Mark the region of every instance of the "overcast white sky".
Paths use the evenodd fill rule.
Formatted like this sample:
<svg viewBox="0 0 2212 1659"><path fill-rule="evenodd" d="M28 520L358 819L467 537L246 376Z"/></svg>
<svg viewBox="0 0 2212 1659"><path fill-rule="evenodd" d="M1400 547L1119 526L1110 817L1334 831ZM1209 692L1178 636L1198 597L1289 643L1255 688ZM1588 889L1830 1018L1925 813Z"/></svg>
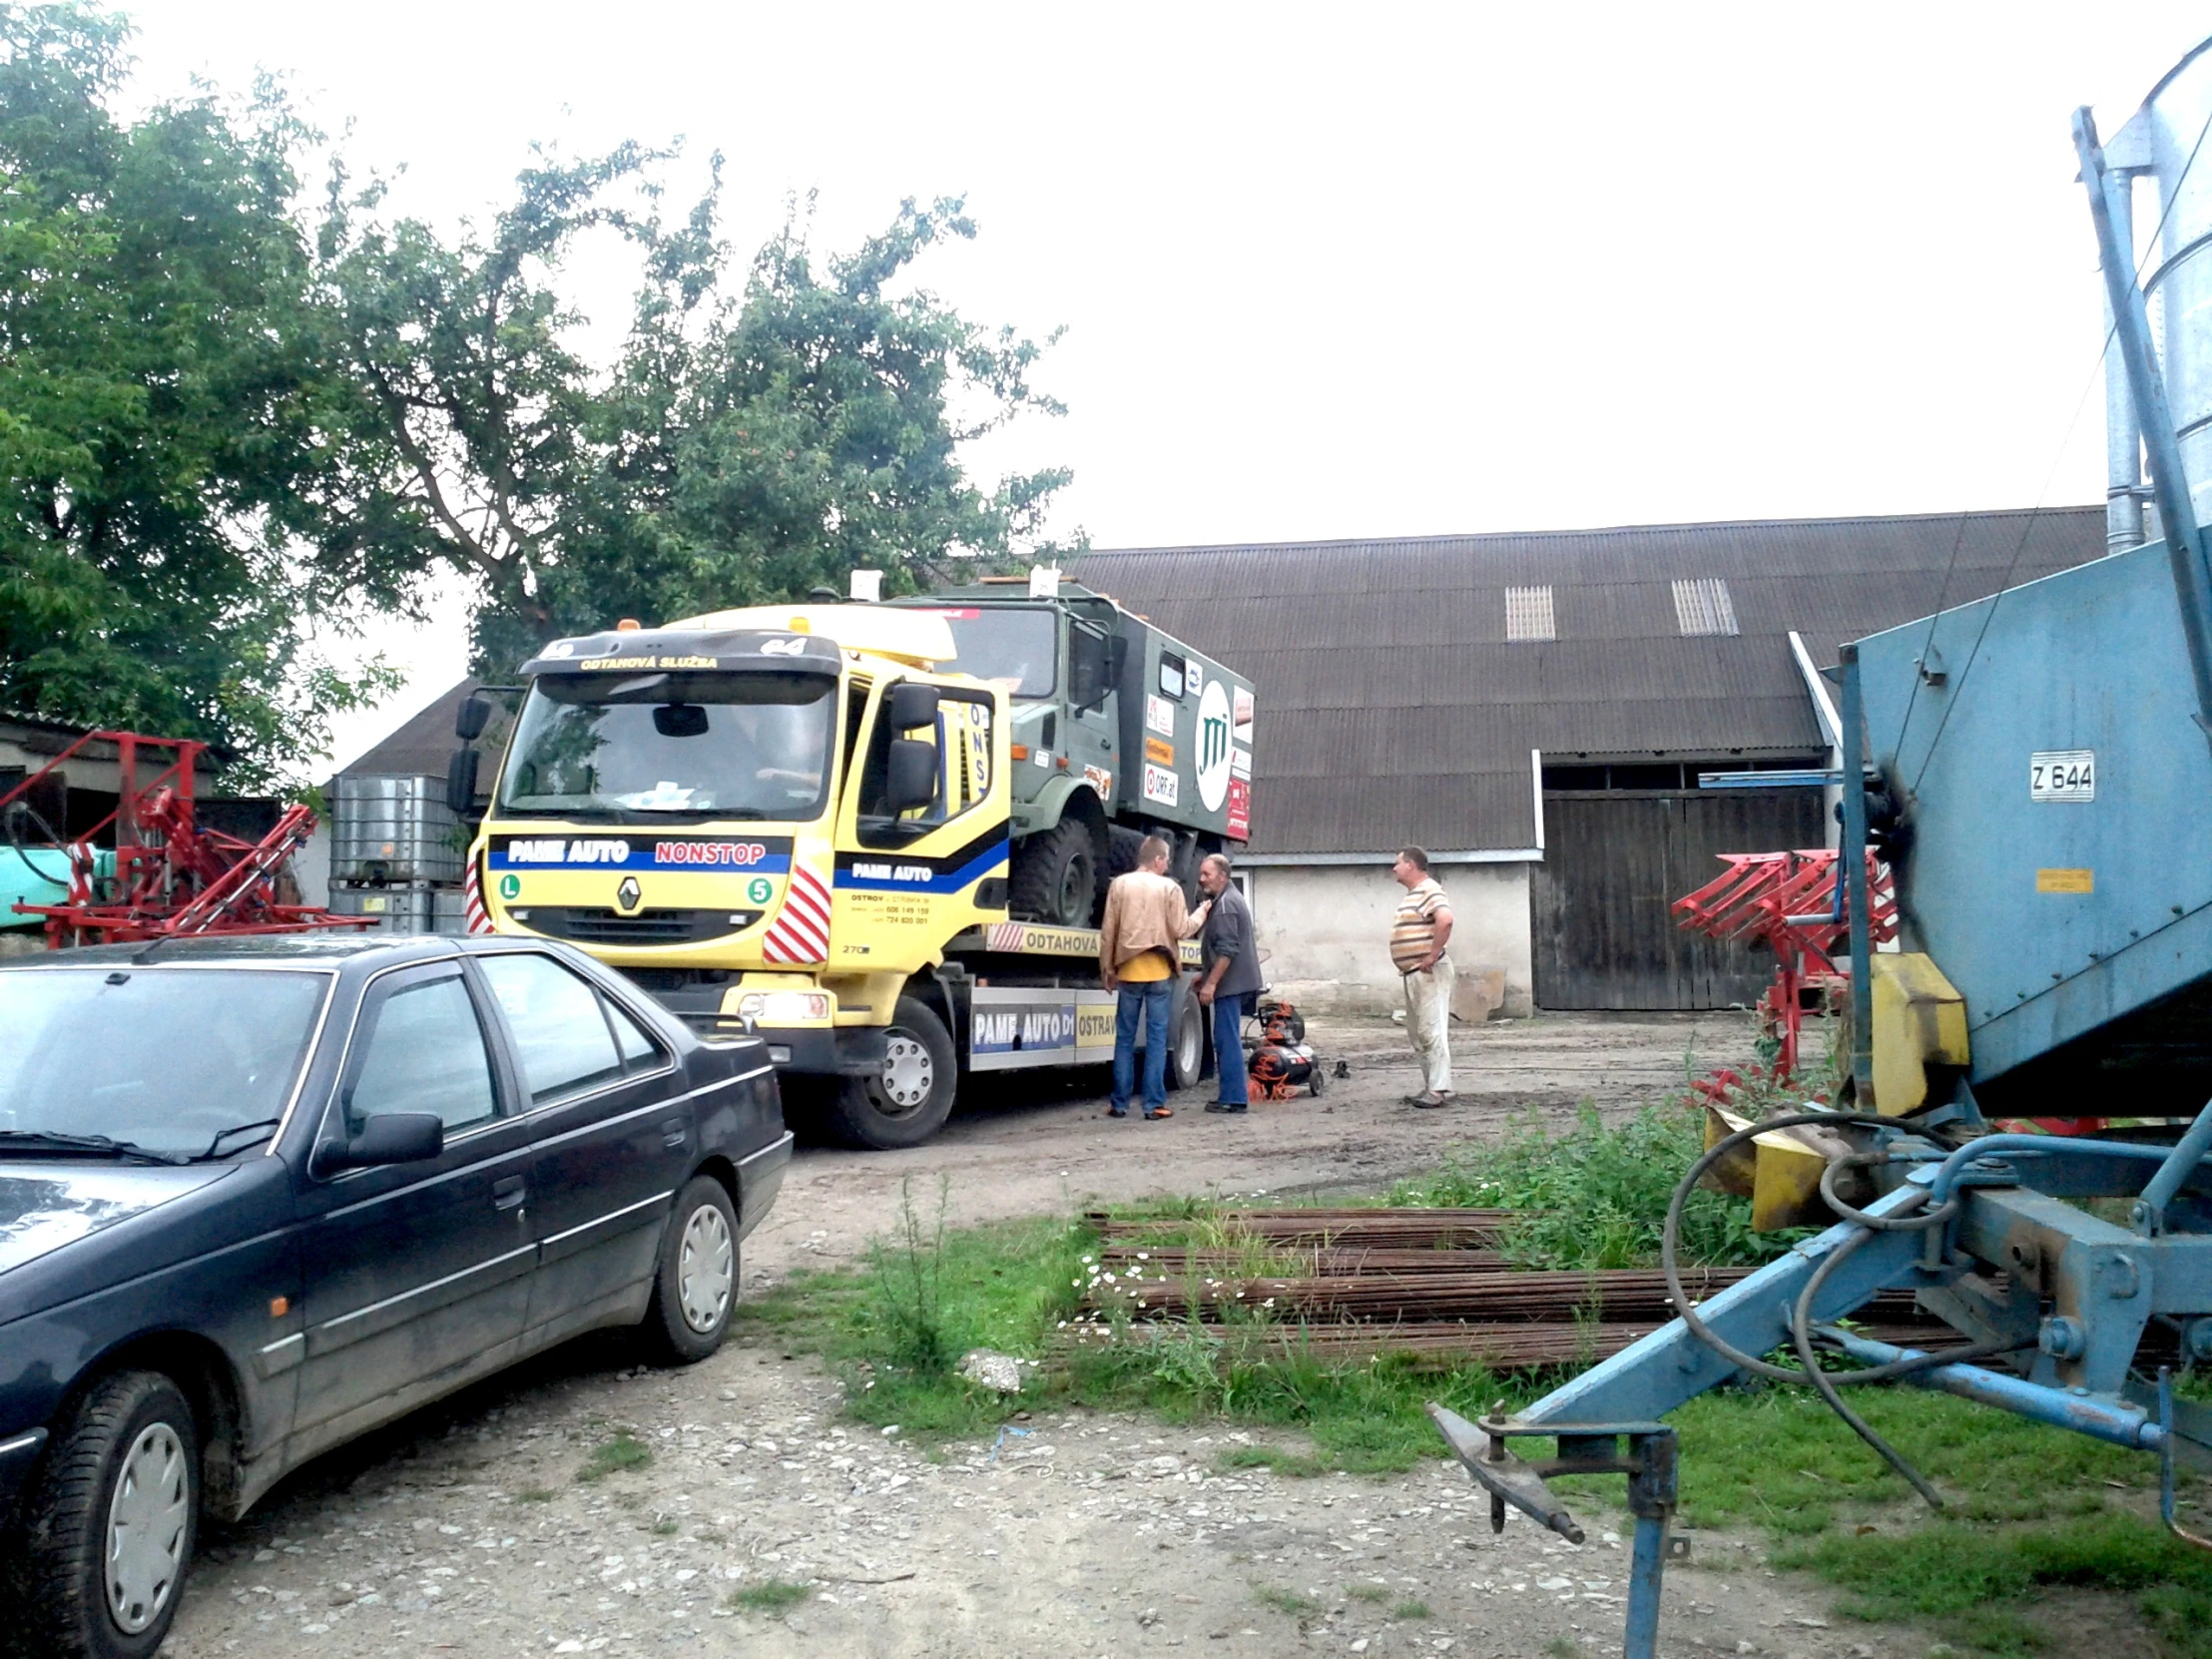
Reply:
<svg viewBox="0 0 2212 1659"><path fill-rule="evenodd" d="M1059 523L1104 547L2019 506L2102 497L2101 401L2091 381L2101 333L2093 248L2067 131L2071 108L2092 102L2109 133L2212 21L2202 5L1616 6L973 5L532 4L124 0L139 25L140 96L165 96L197 73L242 90L258 66L279 71L360 168L408 168L396 206L447 223L498 207L533 138L581 153L627 138L687 141L676 196L723 150L732 240L749 249L776 227L788 192L821 191L817 244L843 248L887 220L900 197L965 193L983 236L926 262L924 280L977 320L1070 330L1038 378L1071 406L972 457L981 472L1060 461L1076 471ZM334 759L344 763L462 672L461 621L452 605L438 625L372 634L415 678L389 709L346 723ZM620 313L624 287L608 274L588 297L600 315Z"/></svg>

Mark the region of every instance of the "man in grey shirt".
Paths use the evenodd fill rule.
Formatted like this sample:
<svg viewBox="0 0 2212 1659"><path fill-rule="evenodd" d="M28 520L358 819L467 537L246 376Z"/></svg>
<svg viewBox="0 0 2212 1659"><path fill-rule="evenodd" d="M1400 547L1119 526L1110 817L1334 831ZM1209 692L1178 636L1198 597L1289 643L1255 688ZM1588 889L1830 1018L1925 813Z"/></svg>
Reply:
<svg viewBox="0 0 2212 1659"><path fill-rule="evenodd" d="M1240 1032L1251 1001L1262 985L1251 910L1232 880L1228 856L1213 852L1202 862L1198 881L1208 896L1202 935L1203 971L1196 992L1201 1003L1213 1009L1218 1099L1206 1107L1209 1112L1247 1112L1249 1088Z"/></svg>

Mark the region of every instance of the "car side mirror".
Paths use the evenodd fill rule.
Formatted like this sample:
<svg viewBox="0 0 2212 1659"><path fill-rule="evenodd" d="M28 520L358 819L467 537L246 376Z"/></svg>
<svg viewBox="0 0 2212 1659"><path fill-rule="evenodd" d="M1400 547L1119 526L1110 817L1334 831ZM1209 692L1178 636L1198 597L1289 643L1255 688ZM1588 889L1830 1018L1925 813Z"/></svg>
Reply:
<svg viewBox="0 0 2212 1659"><path fill-rule="evenodd" d="M479 695L471 694L457 708L455 718L455 736L464 743L473 743L485 731L491 712L491 704Z"/></svg>
<svg viewBox="0 0 2212 1659"><path fill-rule="evenodd" d="M437 1158L443 1153L443 1121L433 1112L380 1113L363 1121L359 1133L344 1142L324 1143L315 1156L315 1174L326 1175L349 1169L425 1161Z"/></svg>
<svg viewBox="0 0 2212 1659"><path fill-rule="evenodd" d="M891 816L926 807L935 801L938 788L938 756L934 744L917 740L895 739L889 744L885 788L885 809Z"/></svg>
<svg viewBox="0 0 2212 1659"><path fill-rule="evenodd" d="M446 801L449 808L458 818L468 818L474 814L479 758L479 752L473 749L462 749L454 753L449 762L446 784Z"/></svg>
<svg viewBox="0 0 2212 1659"><path fill-rule="evenodd" d="M938 718L939 696L937 687L911 682L901 682L892 688L889 695L889 722L893 732L902 732L926 726L934 726Z"/></svg>

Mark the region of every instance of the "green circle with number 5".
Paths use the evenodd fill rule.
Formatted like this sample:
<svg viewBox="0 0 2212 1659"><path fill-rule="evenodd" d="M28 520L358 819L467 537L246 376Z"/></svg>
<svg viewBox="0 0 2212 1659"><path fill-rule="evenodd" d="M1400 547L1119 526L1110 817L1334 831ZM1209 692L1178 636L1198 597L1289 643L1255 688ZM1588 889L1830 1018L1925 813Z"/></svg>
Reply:
<svg viewBox="0 0 2212 1659"><path fill-rule="evenodd" d="M749 901L758 904L766 904L773 895L773 883L766 877L757 876L749 882L748 893Z"/></svg>

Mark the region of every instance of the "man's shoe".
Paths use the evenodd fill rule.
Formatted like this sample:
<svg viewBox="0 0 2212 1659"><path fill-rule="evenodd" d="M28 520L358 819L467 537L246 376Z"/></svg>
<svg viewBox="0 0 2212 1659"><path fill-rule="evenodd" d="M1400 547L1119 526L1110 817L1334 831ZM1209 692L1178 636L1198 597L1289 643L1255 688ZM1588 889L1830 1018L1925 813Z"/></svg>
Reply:
<svg viewBox="0 0 2212 1659"><path fill-rule="evenodd" d="M1125 1118L1129 1115L1126 1107L1109 1106L1106 1115L1115 1118Z"/></svg>
<svg viewBox="0 0 2212 1659"><path fill-rule="evenodd" d="M1149 1121L1171 1118L1174 1114L1172 1110L1164 1106L1156 1109L1148 1109L1144 1114L1145 1119Z"/></svg>
<svg viewBox="0 0 2212 1659"><path fill-rule="evenodd" d="M1406 1097L1407 1103L1417 1108L1428 1109L1440 1108L1446 1105L1446 1099L1442 1096L1431 1092Z"/></svg>
<svg viewBox="0 0 2212 1659"><path fill-rule="evenodd" d="M1206 1104L1204 1110L1209 1113L1226 1113L1238 1109L1234 1104L1222 1102L1211 1102Z"/></svg>

